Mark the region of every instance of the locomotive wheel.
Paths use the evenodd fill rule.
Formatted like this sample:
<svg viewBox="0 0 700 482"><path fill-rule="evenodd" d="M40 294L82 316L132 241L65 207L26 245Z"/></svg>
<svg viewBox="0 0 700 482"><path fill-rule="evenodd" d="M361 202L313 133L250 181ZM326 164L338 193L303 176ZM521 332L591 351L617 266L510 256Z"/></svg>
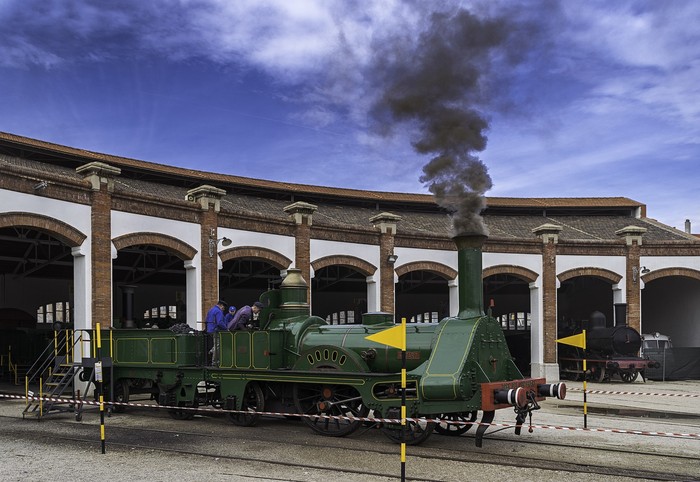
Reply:
<svg viewBox="0 0 700 482"><path fill-rule="evenodd" d="M633 370L631 371L620 371L619 374L623 382L627 383L631 383L635 381L637 379L638 373L638 372Z"/></svg>
<svg viewBox="0 0 700 482"><path fill-rule="evenodd" d="M345 417L366 417L369 411L362 403L361 396L355 388L343 385L325 384L294 384L293 396L298 412L305 415L321 415ZM355 421L338 418L312 417L302 417L303 422L321 435L338 437L349 435L361 427L363 421Z"/></svg>
<svg viewBox="0 0 700 482"><path fill-rule="evenodd" d="M406 437L405 441L406 445L417 445L425 441L432 433L436 426L435 422L417 421L406 421L406 426L405 431ZM383 424L381 428L382 432L391 440L396 443L402 443L402 427L400 423L398 424Z"/></svg>
<svg viewBox="0 0 700 482"><path fill-rule="evenodd" d="M114 394L113 401L121 403L129 403L129 387L128 380L119 380L114 383ZM115 413L122 413L126 411L126 407L122 405L112 405L111 411Z"/></svg>
<svg viewBox="0 0 700 482"><path fill-rule="evenodd" d="M260 418L260 414L256 413L264 410L264 394L259 384L252 382L246 386L240 410L246 413L227 413L228 420L237 425L247 427L256 425Z"/></svg>
<svg viewBox="0 0 700 482"><path fill-rule="evenodd" d="M188 407L188 409L178 410L180 409L173 409L169 410L169 413L172 418L176 420L192 420L196 414L196 410L194 410L198 405L197 401L191 402L180 401L178 404L179 407Z"/></svg>
<svg viewBox="0 0 700 482"><path fill-rule="evenodd" d="M443 422L435 425L435 430L439 435L458 436L464 434L472 427L473 423L459 424L452 424L445 422ZM443 420L459 422L475 422L478 414L477 410L463 414L454 414L440 415L438 418Z"/></svg>

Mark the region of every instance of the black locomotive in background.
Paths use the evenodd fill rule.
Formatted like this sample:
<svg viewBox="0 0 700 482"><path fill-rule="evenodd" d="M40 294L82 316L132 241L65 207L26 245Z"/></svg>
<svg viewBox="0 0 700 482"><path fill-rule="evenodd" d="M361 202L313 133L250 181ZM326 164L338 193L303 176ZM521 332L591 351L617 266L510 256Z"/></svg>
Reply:
<svg viewBox="0 0 700 482"><path fill-rule="evenodd" d="M611 327L606 326L605 316L599 312L593 312L591 316L589 322L582 325L586 328L586 349L560 344L558 348L560 371L562 378L573 380L587 380L600 382L609 381L616 377L627 383L632 383L641 375L644 380L646 368L659 368L659 363L646 357L639 356L642 340L640 333L635 329L623 324ZM586 370L583 369L584 358L586 362ZM580 332L580 324L574 331ZM576 333L566 333L567 337Z"/></svg>

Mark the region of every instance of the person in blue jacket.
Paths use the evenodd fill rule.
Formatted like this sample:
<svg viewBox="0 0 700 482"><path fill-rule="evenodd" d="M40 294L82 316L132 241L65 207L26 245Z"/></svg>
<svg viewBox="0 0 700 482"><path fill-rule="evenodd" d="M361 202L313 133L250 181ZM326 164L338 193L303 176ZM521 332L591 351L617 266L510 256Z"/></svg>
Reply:
<svg viewBox="0 0 700 482"><path fill-rule="evenodd" d="M227 304L224 300L219 300L207 313L205 321L206 325L207 333L211 334L211 337L214 338L212 347L209 353L212 354L212 364L218 367L219 361L219 337L215 334L220 331L225 331L227 326L224 320L224 314Z"/></svg>

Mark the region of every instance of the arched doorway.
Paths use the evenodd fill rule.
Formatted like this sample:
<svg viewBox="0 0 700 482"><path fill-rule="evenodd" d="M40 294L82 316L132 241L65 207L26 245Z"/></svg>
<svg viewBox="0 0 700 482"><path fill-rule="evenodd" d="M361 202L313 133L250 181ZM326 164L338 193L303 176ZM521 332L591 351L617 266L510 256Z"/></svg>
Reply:
<svg viewBox="0 0 700 482"><path fill-rule="evenodd" d="M190 260L196 255L196 249L173 237L156 233L135 233L115 238L113 242L118 254L112 261L113 297L113 326L118 327L133 327L144 328L156 325L160 328L167 328L175 324L187 322L187 280L185 261Z"/></svg>
<svg viewBox="0 0 700 482"><path fill-rule="evenodd" d="M322 317L332 324L356 324L361 323L361 317L368 309L368 289L367 278L376 272L376 267L365 261L356 257L339 255L321 258L311 263L314 273L311 284L312 314Z"/></svg>
<svg viewBox="0 0 700 482"><path fill-rule="evenodd" d="M80 254L74 253L87 237L74 228L58 220L42 215L26 213L2 213L0 217L0 330L0 354L7 355L12 352L14 363L30 365L46 346L52 335L54 327L68 327L73 325L75 320L75 256ZM83 317L85 307L81 306L78 312Z"/></svg>
<svg viewBox="0 0 700 482"><path fill-rule="evenodd" d="M659 333L670 336L675 347L700 347L700 271L684 268L668 268L654 271L642 277L644 287L641 292L642 328L643 333Z"/></svg>
<svg viewBox="0 0 700 482"><path fill-rule="evenodd" d="M240 246L221 251L220 256L222 263L222 268L219 273L219 297L223 299L228 303L239 308L245 305L251 305L266 291L278 288L282 281L282 271L286 270L292 263L290 259L275 251L264 248L249 246Z"/></svg>
<svg viewBox="0 0 700 482"><path fill-rule="evenodd" d="M500 323L508 344L509 349L520 371L525 375L531 375L531 302L530 283L534 282L538 277L537 273L522 267L510 265L497 265L484 270L484 304L486 311L490 309L491 313Z"/></svg>
<svg viewBox="0 0 700 482"><path fill-rule="evenodd" d="M589 328L591 314L598 311L604 315L606 326L611 327L615 325L614 310L614 295L612 287L620 282L622 276L608 270L597 268L577 268L558 275L560 286L557 293L557 332L563 336L573 334Z"/></svg>
<svg viewBox="0 0 700 482"><path fill-rule="evenodd" d="M457 272L448 266L432 262L415 262L403 265L397 268L398 281L395 288L396 310L396 321L406 317L407 322L436 322L450 315L450 289L448 285L449 281L457 277Z"/></svg>

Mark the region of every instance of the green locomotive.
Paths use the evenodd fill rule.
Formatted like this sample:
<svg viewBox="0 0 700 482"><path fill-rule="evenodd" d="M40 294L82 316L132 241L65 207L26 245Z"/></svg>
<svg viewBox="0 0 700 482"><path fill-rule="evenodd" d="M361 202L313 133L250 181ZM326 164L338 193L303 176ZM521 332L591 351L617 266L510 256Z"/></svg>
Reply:
<svg viewBox="0 0 700 482"><path fill-rule="evenodd" d="M220 366L207 365L207 333L176 334L165 330L107 330L101 337L109 341L113 363L105 386L112 387L113 401L127 402L131 393L149 393L161 404L170 407L175 418L192 418L196 407L207 405L227 409L228 419L239 425L255 425L262 411L298 416L317 433L330 436L345 436L359 429L366 417L396 419L400 417L401 397L401 350L366 340L370 335L394 326L393 314L387 313L364 314L361 325L328 325L323 319L311 315L306 299L307 285L298 270L290 269L280 288L263 294L260 300L265 306L259 316L259 330L220 332ZM408 422L407 444L421 443L435 429L441 434L458 435L467 431L481 410L484 424L491 422L496 409L515 408L517 434L526 418L546 396L565 397L564 384L547 384L544 379L525 379L513 362L499 324L483 312L481 249L485 236L457 237L460 284L460 311L458 316L435 323L407 325L406 344L406 412L408 417L427 419ZM401 442L401 425L385 422L380 426L387 436L397 442ZM487 425L478 425L476 443L480 447Z"/></svg>

